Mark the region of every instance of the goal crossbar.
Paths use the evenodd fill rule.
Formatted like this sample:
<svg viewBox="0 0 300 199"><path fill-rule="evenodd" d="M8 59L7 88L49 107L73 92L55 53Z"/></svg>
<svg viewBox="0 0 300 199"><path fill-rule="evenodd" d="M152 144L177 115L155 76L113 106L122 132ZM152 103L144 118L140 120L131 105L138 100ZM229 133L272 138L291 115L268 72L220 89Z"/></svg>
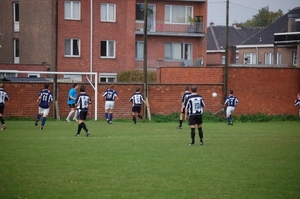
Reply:
<svg viewBox="0 0 300 199"><path fill-rule="evenodd" d="M95 92L95 109L94 107L95 115L95 121L97 120L97 116L98 98L97 92L98 90L98 86L97 82L98 76L96 72L64 72L40 71L28 71L10 70L0 70L0 73L18 73L25 74L23 73L38 74L56 74L67 75L65 74L72 75L95 75L95 85L93 85L92 81L88 79L88 81L94 90Z"/></svg>

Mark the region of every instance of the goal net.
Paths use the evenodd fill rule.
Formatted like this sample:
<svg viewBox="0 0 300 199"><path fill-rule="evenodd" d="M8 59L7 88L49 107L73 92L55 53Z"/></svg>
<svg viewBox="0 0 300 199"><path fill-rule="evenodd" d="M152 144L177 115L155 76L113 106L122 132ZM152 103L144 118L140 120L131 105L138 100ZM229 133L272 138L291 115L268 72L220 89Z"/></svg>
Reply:
<svg viewBox="0 0 300 199"><path fill-rule="evenodd" d="M2 81L23 82L21 83L31 82L34 80L39 80L39 82L46 82L53 85L53 91L52 91L54 99L54 104L53 102L55 113L55 117L60 121L59 108L58 103L59 105L60 100L64 100L66 103L66 98L59 98L60 94L59 93L59 85L64 83L68 83L72 84L77 83L79 84L84 83L89 83L94 91L94 97L92 106L94 114L95 121L99 118L97 117L98 113L97 111L98 101L98 86L97 82L98 76L96 72L64 72L42 71L30 71L8 70L0 70L0 76ZM88 94L92 97L91 93Z"/></svg>

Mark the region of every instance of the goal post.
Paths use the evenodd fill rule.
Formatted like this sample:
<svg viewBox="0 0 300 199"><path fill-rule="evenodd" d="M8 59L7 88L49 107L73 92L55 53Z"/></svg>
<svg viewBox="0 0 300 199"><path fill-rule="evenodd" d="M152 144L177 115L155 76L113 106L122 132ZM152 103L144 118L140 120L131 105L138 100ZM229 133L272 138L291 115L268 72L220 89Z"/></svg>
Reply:
<svg viewBox="0 0 300 199"><path fill-rule="evenodd" d="M94 109L95 117L95 121L97 121L97 117L98 113L97 109L98 105L98 94L97 96L98 90L98 82L97 84L98 77L98 73L94 72L63 72L45 71L28 71L10 70L0 70L0 74L2 73L7 74L5 73L14 74L39 74L58 75L86 75L86 76L90 75L92 77L92 76L96 76L94 78L94 86L92 78L91 79L91 80L86 77L89 83L92 87L94 89L95 97ZM54 79L53 78L53 83L55 83L57 84ZM56 107L57 102L54 102Z"/></svg>

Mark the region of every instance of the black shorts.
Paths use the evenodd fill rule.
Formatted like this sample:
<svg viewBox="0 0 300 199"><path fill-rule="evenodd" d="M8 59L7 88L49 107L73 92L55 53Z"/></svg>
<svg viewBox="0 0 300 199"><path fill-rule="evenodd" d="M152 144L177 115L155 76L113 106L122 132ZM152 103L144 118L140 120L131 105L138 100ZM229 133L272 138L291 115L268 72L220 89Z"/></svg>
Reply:
<svg viewBox="0 0 300 199"><path fill-rule="evenodd" d="M70 108L75 108L75 103L73 104L68 104Z"/></svg>
<svg viewBox="0 0 300 199"><path fill-rule="evenodd" d="M132 108L132 112L133 112L136 113L134 112L140 113L141 111L141 106L133 106Z"/></svg>
<svg viewBox="0 0 300 199"><path fill-rule="evenodd" d="M78 110L77 117L78 120L86 120L86 119L88 112L87 110Z"/></svg>
<svg viewBox="0 0 300 199"><path fill-rule="evenodd" d="M198 125L203 123L202 118L202 114L200 115L190 115L189 118L189 125L194 125L198 124Z"/></svg>
<svg viewBox="0 0 300 199"><path fill-rule="evenodd" d="M4 105L0 105L0 114L3 114L4 112L5 105L4 107Z"/></svg>

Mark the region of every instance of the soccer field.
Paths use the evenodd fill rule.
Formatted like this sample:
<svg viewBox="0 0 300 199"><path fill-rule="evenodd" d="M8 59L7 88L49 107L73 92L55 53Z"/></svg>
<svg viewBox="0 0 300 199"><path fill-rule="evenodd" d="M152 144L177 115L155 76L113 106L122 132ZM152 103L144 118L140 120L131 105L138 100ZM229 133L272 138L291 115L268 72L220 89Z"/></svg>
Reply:
<svg viewBox="0 0 300 199"><path fill-rule="evenodd" d="M176 130L177 123L141 123L140 119L135 126L130 122L120 122L116 121L111 124L101 121L85 121L91 133L90 137L85 137L83 130L80 137L75 137L77 126L76 122L54 121L48 120L43 131L34 125L34 121L7 121L7 129L0 132L0 199L26 198L31 199L59 198L68 199L86 198L115 198L138 199L149 198L166 199L173 198L178 199L205 198L235 198L240 199L267 198L273 199L283 198L295 199L300 197L300 122L239 123L229 126L225 123L203 123L204 141L204 146L200 146L198 134L196 138L196 146L190 147L190 129L184 122L183 129Z"/></svg>

